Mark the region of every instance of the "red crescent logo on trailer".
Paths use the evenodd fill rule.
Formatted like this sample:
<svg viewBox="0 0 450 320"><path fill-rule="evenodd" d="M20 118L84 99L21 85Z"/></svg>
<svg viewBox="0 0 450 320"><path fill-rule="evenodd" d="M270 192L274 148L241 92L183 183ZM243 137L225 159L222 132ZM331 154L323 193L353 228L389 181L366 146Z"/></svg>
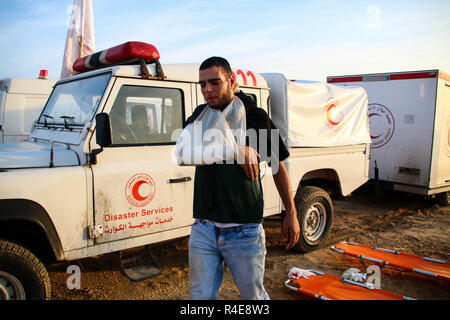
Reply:
<svg viewBox="0 0 450 320"><path fill-rule="evenodd" d="M153 179L148 175L143 173L139 173L130 178L126 185L125 191L125 195L128 202L132 205L137 207L141 207L146 205L151 202L154 197L155 193L155 184Z"/></svg>
<svg viewBox="0 0 450 320"><path fill-rule="evenodd" d="M383 146L389 142L393 135L395 131L395 122L394 117L390 110L385 106L380 104L372 103L374 104L369 104L368 109L370 132L372 143L371 148L378 148Z"/></svg>

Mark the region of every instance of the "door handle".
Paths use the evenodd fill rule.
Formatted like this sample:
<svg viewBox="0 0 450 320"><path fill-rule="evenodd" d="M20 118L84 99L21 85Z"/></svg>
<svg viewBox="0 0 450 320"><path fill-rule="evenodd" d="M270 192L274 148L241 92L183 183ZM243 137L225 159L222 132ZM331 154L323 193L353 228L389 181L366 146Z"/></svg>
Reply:
<svg viewBox="0 0 450 320"><path fill-rule="evenodd" d="M183 178L169 179L169 183L178 183L187 182L192 180L191 177L181 177Z"/></svg>

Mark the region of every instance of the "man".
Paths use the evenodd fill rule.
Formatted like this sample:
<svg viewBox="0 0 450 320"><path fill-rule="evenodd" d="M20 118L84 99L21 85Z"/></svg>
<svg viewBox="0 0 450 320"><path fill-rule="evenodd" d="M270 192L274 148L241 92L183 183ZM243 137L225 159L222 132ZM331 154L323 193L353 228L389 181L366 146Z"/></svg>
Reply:
<svg viewBox="0 0 450 320"><path fill-rule="evenodd" d="M265 235L262 227L263 207L262 189L259 178L259 155L255 149L248 146L239 145L239 152L245 156L245 161L231 164L227 163L197 166L195 175L194 192L194 216L196 220L192 228L189 244L189 258L192 299L217 299L217 293L222 281L224 260L226 262L243 299L270 299L263 285L265 253ZM265 111L257 107L253 99L242 92L234 92L236 85L229 63L225 59L218 57L211 57L201 64L199 72L199 81L202 93L207 103L197 107L192 116L187 119L185 126L194 122L204 108L210 108L223 111L233 103L244 104L245 108L247 129L269 130L267 136L270 137L270 129L276 129ZM282 161L290 155L280 138L278 138L279 152L277 159L278 171L273 177L286 210L286 216L283 223L283 237L286 242L286 248L290 249L297 243L300 230L286 167ZM268 137L267 146L271 150L271 141Z"/></svg>

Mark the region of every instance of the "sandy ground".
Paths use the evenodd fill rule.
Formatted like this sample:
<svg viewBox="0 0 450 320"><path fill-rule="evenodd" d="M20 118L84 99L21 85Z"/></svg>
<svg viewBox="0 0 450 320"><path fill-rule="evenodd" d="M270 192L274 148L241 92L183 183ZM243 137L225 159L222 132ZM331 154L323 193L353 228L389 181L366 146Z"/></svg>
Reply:
<svg viewBox="0 0 450 320"><path fill-rule="evenodd" d="M271 298L277 300L300 300L308 298L285 287L284 282L290 269L294 267L317 270L339 276L350 267L355 267L365 271L364 265L358 259L331 251L330 246L344 240L448 261L450 252L450 206L442 206L433 201L416 196L393 192L384 192L376 197L370 188L364 186L345 199L334 199L335 215L332 234L327 243L322 249L306 254L302 254L285 250L281 238L281 220L279 216L269 217L264 223L268 251L266 259L265 286ZM136 300L158 299L165 300L190 299L189 283L188 253L187 249L188 237L153 246L152 251L161 267L162 275L139 282L132 282L121 273L119 254L110 254L99 257L84 259L76 262L81 268L81 288L71 290L67 288L66 282L70 274L66 273L68 265L73 263L62 263L49 267L52 284L52 298L56 300L83 300L87 299L102 300ZM450 300L450 283L416 273L406 272L386 265L381 272L381 288L387 290L418 299L437 300ZM227 270L219 294L219 299L235 300L241 298L230 274Z"/></svg>

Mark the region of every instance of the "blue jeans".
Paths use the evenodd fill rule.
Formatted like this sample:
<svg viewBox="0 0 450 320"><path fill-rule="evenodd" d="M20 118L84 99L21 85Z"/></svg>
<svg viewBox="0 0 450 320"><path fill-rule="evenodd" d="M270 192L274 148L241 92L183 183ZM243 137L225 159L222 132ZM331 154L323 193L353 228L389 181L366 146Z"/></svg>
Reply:
<svg viewBox="0 0 450 320"><path fill-rule="evenodd" d="M197 220L192 227L189 244L190 287L192 299L217 299L217 293L222 281L225 261L239 290L242 299L249 300L269 300L269 297L263 285L265 257L266 251L264 230L261 224L250 224L228 228L217 228L214 223L203 220Z"/></svg>

